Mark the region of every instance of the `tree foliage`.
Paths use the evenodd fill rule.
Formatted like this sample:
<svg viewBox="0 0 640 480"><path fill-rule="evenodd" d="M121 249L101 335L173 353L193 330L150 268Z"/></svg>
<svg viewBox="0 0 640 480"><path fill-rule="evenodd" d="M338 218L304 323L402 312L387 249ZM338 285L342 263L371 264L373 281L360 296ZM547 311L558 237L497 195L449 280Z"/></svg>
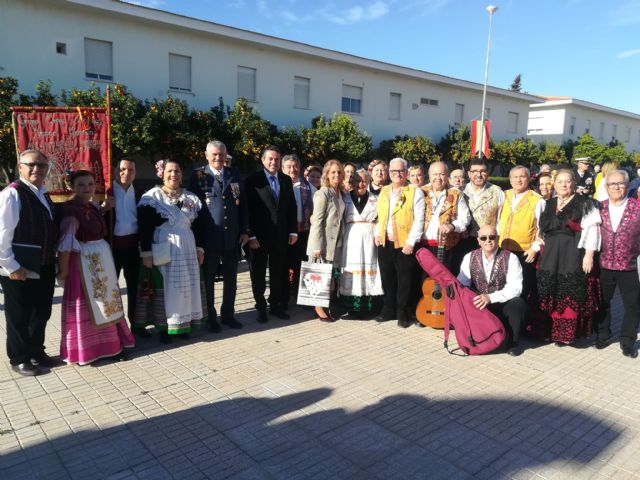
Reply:
<svg viewBox="0 0 640 480"><path fill-rule="evenodd" d="M522 78L520 73L518 73L515 77L510 86L510 90L516 92L521 92L522 88L521 82Z"/></svg>
<svg viewBox="0 0 640 480"><path fill-rule="evenodd" d="M448 132L442 138L438 145L439 150L443 160L456 164L462 164L467 162L470 157L471 145L471 134L470 127L466 124L455 127L450 125Z"/></svg>

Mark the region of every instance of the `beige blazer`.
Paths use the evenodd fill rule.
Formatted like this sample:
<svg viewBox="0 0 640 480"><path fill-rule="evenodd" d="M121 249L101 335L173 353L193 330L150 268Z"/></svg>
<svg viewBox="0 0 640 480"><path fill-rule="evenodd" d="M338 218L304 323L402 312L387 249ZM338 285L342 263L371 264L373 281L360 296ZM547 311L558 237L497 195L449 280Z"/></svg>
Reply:
<svg viewBox="0 0 640 480"><path fill-rule="evenodd" d="M311 217L311 225L308 242L307 254L312 261L314 251L320 251L323 260L331 262L340 258L338 251L341 245L341 241L345 208L344 193L336 194L334 189L327 187L322 187L313 195L313 213Z"/></svg>

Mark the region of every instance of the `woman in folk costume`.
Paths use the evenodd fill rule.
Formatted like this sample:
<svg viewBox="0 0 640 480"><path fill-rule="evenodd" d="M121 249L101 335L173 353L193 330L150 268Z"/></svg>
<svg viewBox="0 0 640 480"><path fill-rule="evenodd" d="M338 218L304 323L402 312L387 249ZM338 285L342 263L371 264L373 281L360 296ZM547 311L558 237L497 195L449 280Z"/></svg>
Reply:
<svg viewBox="0 0 640 480"><path fill-rule="evenodd" d="M342 183L344 179L344 172L342 164L337 160L328 160L324 166L321 182L321 188L315 192L313 199L313 211L307 249L308 260L321 259L332 264L337 267L340 260L340 247L342 234L343 218L345 206L345 196L341 190ZM322 307L315 307L316 314L321 321L330 322L336 321L334 317Z"/></svg>
<svg viewBox="0 0 640 480"><path fill-rule="evenodd" d="M182 171L179 162L168 160L156 165L162 172L163 185L152 188L142 196L138 206L138 216L140 231L141 255L145 269L142 278L152 278L154 310L153 322L161 334L162 342L169 343L174 335L188 336L192 329L200 326L204 311L201 292L200 267L204 260L204 250L196 245L192 224L201 208L201 203L196 195L181 187L182 181ZM163 247L169 258L160 261L160 247L154 255L152 245ZM143 328L146 324L146 319L136 317L136 328Z"/></svg>
<svg viewBox="0 0 640 480"><path fill-rule="evenodd" d="M540 308L551 317L551 329L545 336L560 345L573 343L577 339L591 336L592 316L599 310L601 303L601 294L596 262L594 260L595 252L600 249L600 226L601 220L596 201L590 196L576 194L576 179L572 170L562 169L556 174L554 186L557 196L548 200L539 222L539 232L544 242L544 248L539 259L537 277Z"/></svg>
<svg viewBox="0 0 640 480"><path fill-rule="evenodd" d="M67 363L88 364L100 358L117 356L124 358L123 348L134 348L134 338L126 323L113 258L108 244L104 239L107 232L107 227L100 211L91 201L95 191L95 177L90 171L80 170L71 173L69 178L74 197L62 206L58 263L59 267L58 279L64 282L60 359Z"/></svg>
<svg viewBox="0 0 640 480"><path fill-rule="evenodd" d="M345 195L345 228L342 240L341 270L340 285L339 289L343 305L350 309L346 318L353 319L364 319L366 314L375 311L381 302L383 293L378 263L377 248L374 243L377 215L377 197L368 191L369 175L367 171L363 169L355 172L351 178L351 191Z"/></svg>

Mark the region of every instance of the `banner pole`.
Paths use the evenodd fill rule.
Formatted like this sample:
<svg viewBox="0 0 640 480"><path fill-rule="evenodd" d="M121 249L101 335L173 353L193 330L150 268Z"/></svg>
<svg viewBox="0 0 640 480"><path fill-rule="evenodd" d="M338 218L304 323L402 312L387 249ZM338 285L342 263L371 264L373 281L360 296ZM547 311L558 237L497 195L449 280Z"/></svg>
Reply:
<svg viewBox="0 0 640 480"><path fill-rule="evenodd" d="M111 119L110 84L108 84L106 94L106 112L107 134L107 154L108 170L105 179L106 184L105 187L105 202L109 199L112 193L112 183L111 179L112 171L111 148ZM109 212L109 240L110 245L113 245L114 215L113 208Z"/></svg>

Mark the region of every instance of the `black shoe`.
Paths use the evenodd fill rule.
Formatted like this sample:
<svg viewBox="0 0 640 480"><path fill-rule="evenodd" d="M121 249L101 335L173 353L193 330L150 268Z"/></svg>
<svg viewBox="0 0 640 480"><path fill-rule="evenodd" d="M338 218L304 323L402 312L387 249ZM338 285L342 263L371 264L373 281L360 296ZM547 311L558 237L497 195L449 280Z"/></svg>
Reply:
<svg viewBox="0 0 640 480"><path fill-rule="evenodd" d="M136 327L132 328L132 333L136 336L140 338L148 338L152 337L152 334L146 328L140 327Z"/></svg>
<svg viewBox="0 0 640 480"><path fill-rule="evenodd" d="M508 348L506 353L511 356L515 357L520 356L523 352L523 348L517 344L515 344Z"/></svg>
<svg viewBox="0 0 640 480"><path fill-rule="evenodd" d="M407 319L400 319L402 320L398 320L397 325L402 328L407 328L413 325L413 320Z"/></svg>
<svg viewBox="0 0 640 480"><path fill-rule="evenodd" d="M116 356L116 360L121 362L126 361L129 359L129 354L124 349Z"/></svg>
<svg viewBox="0 0 640 480"><path fill-rule="evenodd" d="M280 319L285 320L289 320L290 316L286 313L284 309L278 308L271 308L269 313L274 316Z"/></svg>
<svg viewBox="0 0 640 480"><path fill-rule="evenodd" d="M265 310L258 310L258 314L257 321L260 323L266 323L268 322L268 318L267 314Z"/></svg>
<svg viewBox="0 0 640 480"><path fill-rule="evenodd" d="M190 339L190 334L187 332L183 333L177 334L178 337L182 339Z"/></svg>
<svg viewBox="0 0 640 480"><path fill-rule="evenodd" d="M29 362L30 363L24 363L17 365L12 365L11 368L14 372L24 376L34 376L38 375L43 372L37 367L33 365Z"/></svg>
<svg viewBox="0 0 640 480"><path fill-rule="evenodd" d="M221 323L233 329L240 329L244 326L234 318L232 317L230 318L221 320Z"/></svg>
<svg viewBox="0 0 640 480"><path fill-rule="evenodd" d="M52 368L59 365L59 362L46 354L47 353L43 352L36 357L30 358L30 363L34 366L39 367Z"/></svg>
<svg viewBox="0 0 640 480"><path fill-rule="evenodd" d="M393 317L389 315L386 315L381 313L373 318L376 322L384 322L388 321L393 320Z"/></svg>
<svg viewBox="0 0 640 480"><path fill-rule="evenodd" d="M222 331L222 327L216 322L215 321L213 322L208 322L207 327L210 332L215 333L219 333Z"/></svg>
<svg viewBox="0 0 640 480"><path fill-rule="evenodd" d="M351 311L346 314L341 316L340 318L346 320L363 320L363 316L362 312L355 311Z"/></svg>
<svg viewBox="0 0 640 480"><path fill-rule="evenodd" d="M172 336L167 332L165 331L160 333L160 339L163 344L171 344L173 340Z"/></svg>
<svg viewBox="0 0 640 480"><path fill-rule="evenodd" d="M611 339L609 338L605 338L607 339L597 339L595 343L595 348L601 350L601 349L605 349L607 347L611 344Z"/></svg>
<svg viewBox="0 0 640 480"><path fill-rule="evenodd" d="M638 357L638 353L636 349L632 346L621 346L623 356L628 357L634 359Z"/></svg>

